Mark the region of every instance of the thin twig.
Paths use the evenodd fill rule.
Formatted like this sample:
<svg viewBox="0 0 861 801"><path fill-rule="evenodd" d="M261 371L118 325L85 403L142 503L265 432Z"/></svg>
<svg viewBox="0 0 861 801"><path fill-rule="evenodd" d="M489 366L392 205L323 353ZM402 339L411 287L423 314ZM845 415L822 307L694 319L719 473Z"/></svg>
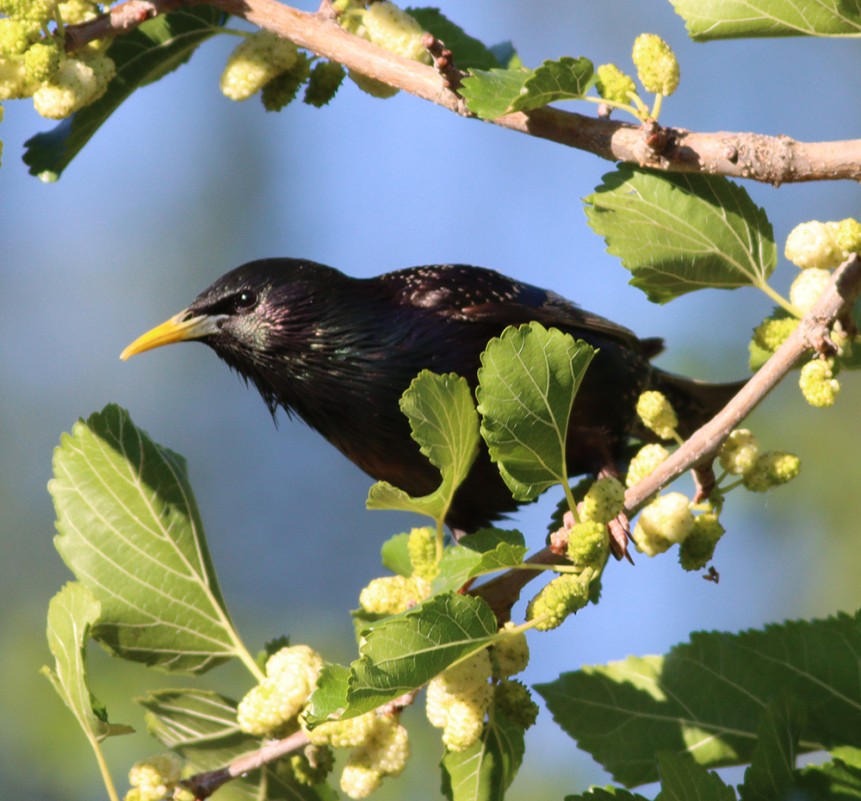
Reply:
<svg viewBox="0 0 861 801"><path fill-rule="evenodd" d="M768 394L789 372L806 352L830 348L829 331L836 321L847 314L861 291L861 258L856 253L838 268L817 302L787 339L772 356L719 413L697 431L652 473L626 491L624 513L630 517L654 494L688 470L700 468L711 461L728 435ZM512 570L474 589L472 593L486 600L501 621L506 620L523 587L538 574L532 571ZM529 563L553 565L565 560L547 547L530 556Z"/></svg>
<svg viewBox="0 0 861 801"><path fill-rule="evenodd" d="M273 762L308 745L309 739L305 731L300 730L284 738L266 743L260 748L236 758L225 767L196 774L181 782L184 787L193 792L197 801L208 798L224 784ZM414 702L418 692L418 688L380 706L375 712L379 715L395 715Z"/></svg>
<svg viewBox="0 0 861 801"><path fill-rule="evenodd" d="M749 133L698 133L676 128L661 128L662 148L657 152L644 140L642 126L545 107L528 112L511 113L491 121L495 125L592 153L604 159L634 163L664 171L716 174L774 184L819 180L861 180L861 140L826 142L801 142L785 136L767 136ZM474 116L438 69L396 55L342 29L329 13L305 13L274 0L211 0L211 5L279 35L316 54L467 117ZM101 18L66 28L66 48L72 51L95 39L126 32L155 14L173 10L182 5L201 4L199 0L126 0Z"/></svg>

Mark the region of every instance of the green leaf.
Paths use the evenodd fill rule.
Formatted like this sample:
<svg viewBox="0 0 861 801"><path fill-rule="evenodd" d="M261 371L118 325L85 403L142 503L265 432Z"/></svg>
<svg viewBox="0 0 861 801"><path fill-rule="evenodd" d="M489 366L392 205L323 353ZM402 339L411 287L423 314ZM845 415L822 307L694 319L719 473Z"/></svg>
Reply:
<svg viewBox="0 0 861 801"><path fill-rule="evenodd" d="M482 422L481 429L492 460L497 463L503 478L515 498L522 501L534 499L550 486L567 483L566 442L570 414L575 396L595 350L587 344L555 329L546 329L536 321L518 328L510 327L490 342L481 357L477 395Z"/></svg>
<svg viewBox="0 0 861 801"><path fill-rule="evenodd" d="M446 548L439 566L439 572L432 582L432 592L458 591L469 580L481 575L518 566L522 563L527 550L523 536L520 532L492 529L484 529L461 539L458 544Z"/></svg>
<svg viewBox="0 0 861 801"><path fill-rule="evenodd" d="M167 689L153 692L137 701L147 710L145 717L148 729L159 741L182 756L196 772L224 769L232 760L261 747L260 739L240 731L236 719L236 705L233 700L212 691L196 689ZM319 799L336 799L336 794L327 784L307 787L287 779L286 773L268 768L232 779L229 786L239 797L261 801L288 799L292 801L315 801Z"/></svg>
<svg viewBox="0 0 861 801"><path fill-rule="evenodd" d="M495 119L511 112L514 101L520 96L525 83L533 74L532 70L517 67L509 69L472 70L470 75L463 80L460 92L471 112L483 119Z"/></svg>
<svg viewBox="0 0 861 801"><path fill-rule="evenodd" d="M326 663L318 678L317 685L310 698L304 715L308 724L312 727L333 718L339 718L347 706L347 697L351 672L349 667L333 663Z"/></svg>
<svg viewBox="0 0 861 801"><path fill-rule="evenodd" d="M30 173L48 181L56 180L72 160L102 125L137 88L157 80L186 62L201 43L220 30L228 16L211 6L201 5L158 16L144 23L131 32L115 38L107 53L116 63L116 74L102 98L59 123L53 130L33 136L25 144L26 150L23 160L30 168Z"/></svg>
<svg viewBox="0 0 861 801"><path fill-rule="evenodd" d="M610 786L606 787L593 787L581 794L565 796L564 801L648 801L646 797L638 794L632 793L617 787Z"/></svg>
<svg viewBox="0 0 861 801"><path fill-rule="evenodd" d="M436 8L415 8L409 7L405 10L417 20L423 29L442 41L446 48L452 51L456 67L463 70L476 69L488 69L500 66L494 53L480 41L465 33L461 28L446 17Z"/></svg>
<svg viewBox="0 0 861 801"><path fill-rule="evenodd" d="M801 729L801 717L799 708L792 698L782 695L770 701L758 728L758 735L750 766L746 771L742 794L746 801L770 801L776 798L789 797L793 785L798 741Z"/></svg>
<svg viewBox="0 0 861 801"><path fill-rule="evenodd" d="M794 798L833 801L851 801L851 799L861 799L861 765L847 763L839 759L822 765L809 766L798 772L794 786L794 794L785 796Z"/></svg>
<svg viewBox="0 0 861 801"><path fill-rule="evenodd" d="M205 542L201 521L181 457L157 444L133 424L127 412L111 404L102 411L76 424L54 452L54 477L49 486L57 514L55 546L73 572L101 603L101 616L93 634L112 651L125 658L173 671L201 672L233 656L246 656L228 618Z"/></svg>
<svg viewBox="0 0 861 801"><path fill-rule="evenodd" d="M546 60L535 70L519 68L482 70L474 69L468 77L464 79L461 93L471 111L483 119L494 119L509 113L536 109L561 100L581 99L595 83L593 63L587 58L563 57L557 60Z"/></svg>
<svg viewBox="0 0 861 801"><path fill-rule="evenodd" d="M442 761L442 781L444 795L451 801L503 801L506 792L519 770L524 754L524 734L522 729L509 721L498 709L494 709L480 739L471 747L461 752L447 751Z"/></svg>
<svg viewBox="0 0 861 801"><path fill-rule="evenodd" d="M100 604L89 590L79 582L69 582L53 597L49 605L47 621L47 637L49 648L55 660L54 669L44 666L41 671L50 681L89 739L99 742L107 737L131 733L133 729L126 725L109 723L106 709L92 694L88 685L86 661L86 647L91 628L99 618Z"/></svg>
<svg viewBox="0 0 861 801"><path fill-rule="evenodd" d="M413 571L413 566L410 559L408 544L410 535L407 531L393 536L381 546L381 557L382 565L395 574L409 577Z"/></svg>
<svg viewBox="0 0 861 801"><path fill-rule="evenodd" d="M365 629L360 659L352 664L352 674L348 694L348 716L364 713L419 687L455 662L485 648L497 634L497 621L489 606L479 598L451 593L434 596L400 615L389 617Z"/></svg>
<svg viewBox="0 0 861 801"><path fill-rule="evenodd" d="M723 177L691 174L666 175L626 165L603 177L603 182L587 200L586 214L591 228L606 239L608 252L621 258L623 264L632 274L631 284L643 290L652 301L663 303L691 291L706 288L730 289L746 285L762 287L775 267L777 257L772 228L763 210L754 204L745 190Z"/></svg>
<svg viewBox="0 0 861 801"><path fill-rule="evenodd" d="M452 374L438 375L424 369L412 382L401 398L400 407L409 420L413 437L419 445L422 452L441 473L442 479L440 487L431 494L416 499L385 481L378 482L371 487L366 505L370 509L390 509L417 512L441 521L445 518L456 490L466 477L477 455L479 440L477 415L469 386L465 378Z"/></svg>
<svg viewBox="0 0 861 801"><path fill-rule="evenodd" d="M861 651L861 616L839 616L822 620L793 622L738 634L696 633L687 644L675 646L666 656L635 657L562 675L554 682L537 686L558 724L623 784L630 786L656 780L655 751L687 752L705 767L747 763L755 756L763 713L779 688L806 712L798 751L811 751L834 745L861 746L861 688L856 677Z"/></svg>
<svg viewBox="0 0 861 801"><path fill-rule="evenodd" d="M511 106L513 111L524 111L545 106L553 102L562 100L581 99L595 83L594 66L587 57L563 57L557 60L545 60L524 83L524 90Z"/></svg>
<svg viewBox="0 0 861 801"><path fill-rule="evenodd" d="M736 795L732 787L728 786L713 772L708 771L687 754L682 754L663 752L658 755L658 770L661 781L661 791L658 797L660 801L690 801L694 798L698 801L735 801Z"/></svg>
<svg viewBox="0 0 861 801"><path fill-rule="evenodd" d="M671 0L677 13L684 19L690 36L697 41L744 37L767 37L800 35L815 36L861 36L861 5L840 0L826 0L814 3L799 3L795 0Z"/></svg>

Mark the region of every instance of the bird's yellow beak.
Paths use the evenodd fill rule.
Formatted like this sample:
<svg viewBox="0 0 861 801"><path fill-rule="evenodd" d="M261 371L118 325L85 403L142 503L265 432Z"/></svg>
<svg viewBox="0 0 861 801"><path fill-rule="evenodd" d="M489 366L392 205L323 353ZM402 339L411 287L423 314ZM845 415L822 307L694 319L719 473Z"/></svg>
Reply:
<svg viewBox="0 0 861 801"><path fill-rule="evenodd" d="M206 315L188 316L188 311L184 310L173 317L142 335L125 348L120 355L121 360L125 361L132 356L158 347L183 341L195 340L218 332L221 315Z"/></svg>

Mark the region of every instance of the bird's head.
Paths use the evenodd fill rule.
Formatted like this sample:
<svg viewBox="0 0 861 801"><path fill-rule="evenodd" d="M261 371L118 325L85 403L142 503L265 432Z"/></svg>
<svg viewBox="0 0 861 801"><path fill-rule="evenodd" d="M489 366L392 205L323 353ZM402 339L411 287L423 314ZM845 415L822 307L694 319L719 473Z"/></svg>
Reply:
<svg viewBox="0 0 861 801"><path fill-rule="evenodd" d="M187 307L160 325L148 331L126 347L119 357L124 360L153 348L184 341L200 341L210 346L224 361L257 386L272 411L277 403L270 382L273 367L285 368L295 358L297 372L301 372L301 361L308 352L324 312L320 305L328 286L346 277L332 269L312 262L290 259L271 259L247 263L222 276L203 292Z"/></svg>

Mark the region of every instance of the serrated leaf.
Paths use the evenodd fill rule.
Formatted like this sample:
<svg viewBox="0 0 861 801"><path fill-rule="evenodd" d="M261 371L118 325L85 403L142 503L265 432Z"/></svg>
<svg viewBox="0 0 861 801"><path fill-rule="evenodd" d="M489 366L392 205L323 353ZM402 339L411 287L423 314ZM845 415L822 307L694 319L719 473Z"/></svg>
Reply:
<svg viewBox="0 0 861 801"><path fill-rule="evenodd" d="M458 544L446 548L439 566L439 572L432 582L433 593L459 590L469 580L481 575L518 566L522 563L527 550L523 536L520 532L492 529L484 529L461 539Z"/></svg>
<svg viewBox="0 0 861 801"><path fill-rule="evenodd" d="M466 477L477 455L479 442L478 417L467 380L452 373L440 375L424 369L412 382L401 398L400 407L409 420L413 438L419 444L421 451L440 472L442 480L439 488L431 494L416 498L386 482L378 482L370 488L366 508L380 510L389 509L409 511L427 515L437 521L444 520L457 489Z"/></svg>
<svg viewBox="0 0 861 801"><path fill-rule="evenodd" d="M769 702L758 728L757 742L752 755L751 764L747 770L741 792L745 801L771 801L776 798L790 797L789 791L793 784L798 741L801 729L801 717L798 705L788 696L782 695Z"/></svg>
<svg viewBox="0 0 861 801"><path fill-rule="evenodd" d="M557 60L545 60L525 82L523 87L524 92L513 102L512 111L524 111L545 106L556 101L582 98L595 83L593 63L586 57L563 57Z"/></svg>
<svg viewBox="0 0 861 801"><path fill-rule="evenodd" d="M861 690L856 669L861 658L861 615L810 621L793 622L738 634L696 633L687 644L677 645L665 656L637 657L564 674L552 683L536 686L559 725L623 784L630 786L656 780L654 757L656 751L687 752L701 764L709 767L750 762L754 754L762 713L778 688L794 699L806 713L799 745L800 752L836 745L861 746Z"/></svg>
<svg viewBox="0 0 861 801"><path fill-rule="evenodd" d="M331 718L338 718L347 707L347 697L351 672L350 667L332 663L326 663L318 678L317 685L310 698L304 715L307 721L312 727Z"/></svg>
<svg viewBox="0 0 861 801"><path fill-rule="evenodd" d="M54 452L54 477L49 486L57 516L55 544L67 565L101 603L101 617L93 635L112 651L125 658L173 671L201 672L239 653L240 646L225 609L204 538L202 525L182 458L156 443L133 424L127 412L112 404L75 425Z"/></svg>
<svg viewBox="0 0 861 801"><path fill-rule="evenodd" d="M446 17L436 8L415 8L409 7L405 10L418 21L422 28L444 43L445 47L452 51L455 65L458 69L488 69L501 66L493 52L480 41L464 32L461 28Z"/></svg>
<svg viewBox="0 0 861 801"><path fill-rule="evenodd" d="M652 301L663 303L694 290L708 288L732 289L742 286L763 286L775 267L777 258L772 227L764 211L753 203L746 191L722 176L686 174L667 175L626 165L603 177L603 182L587 200L586 213L590 226L607 241L608 252L621 258L623 264L632 274L631 284L643 290Z"/></svg>
<svg viewBox="0 0 861 801"><path fill-rule="evenodd" d="M821 765L808 766L798 772L793 786L794 794L790 797L830 801L851 801L851 799L861 799L861 765L854 765L836 758L831 762Z"/></svg>
<svg viewBox="0 0 861 801"><path fill-rule="evenodd" d="M586 58L563 57L557 60L546 60L535 71L521 68L484 70L475 69L464 79L461 93L471 111L483 119L494 119L509 113L536 109L558 101L582 98L595 83L593 62Z"/></svg>
<svg viewBox="0 0 861 801"><path fill-rule="evenodd" d="M660 801L690 801L694 798L698 801L735 801L736 795L732 787L728 786L713 772L707 770L686 754L663 752L658 755L658 770L661 781Z"/></svg>
<svg viewBox="0 0 861 801"><path fill-rule="evenodd" d="M497 621L490 607L479 598L451 593L434 596L400 615L389 617L368 627L364 632L360 651L361 657L351 665L352 673L348 694L348 717L366 712L421 686L454 662L486 647L497 634Z"/></svg>
<svg viewBox="0 0 861 801"><path fill-rule="evenodd" d="M56 180L99 128L136 89L161 78L187 61L198 46L221 28L227 20L227 15L211 6L200 5L161 15L145 22L129 33L116 37L107 52L116 64L116 73L104 95L98 100L59 123L53 130L31 137L25 144L24 162L30 167L30 173L48 181Z"/></svg>
<svg viewBox="0 0 861 801"><path fill-rule="evenodd" d="M53 597L49 605L47 621L47 637L49 648L55 660L54 669L45 666L42 670L89 738L97 742L111 736L133 733L133 729L127 725L110 723L105 708L90 691L87 677L86 656L86 646L91 628L100 616L100 604L91 592L79 582L69 582Z"/></svg>
<svg viewBox="0 0 861 801"><path fill-rule="evenodd" d="M166 746L180 754L196 772L224 769L232 760L261 747L260 739L244 733L238 727L236 717L236 704L233 700L212 691L195 689L157 690L138 701L147 711L145 716L148 730ZM294 801L313 801L336 798L334 791L325 784L309 787L291 781L283 774L270 768L264 768L231 780L230 789L240 797L256 801L275 801L279 799Z"/></svg>
<svg viewBox="0 0 861 801"><path fill-rule="evenodd" d="M732 38L790 36L798 35L815 36L861 36L861 5L840 0L826 0L814 3L799 3L795 0L671 0L677 13L684 19L690 37L699 41Z"/></svg>
<svg viewBox="0 0 861 801"><path fill-rule="evenodd" d="M576 393L595 351L591 346L555 329L546 329L536 321L516 328L510 327L499 337L492 340L482 354L477 395L481 417L481 432L487 444L491 459L498 465L501 475L515 498L522 501L534 499L550 486L567 482L566 445L569 418Z"/></svg>
<svg viewBox="0 0 861 801"><path fill-rule="evenodd" d="M506 791L514 779L521 765L524 753L524 732L496 708L491 715L482 735L474 745L461 752L447 751L442 761L442 776L443 792L450 801L503 801Z"/></svg>

